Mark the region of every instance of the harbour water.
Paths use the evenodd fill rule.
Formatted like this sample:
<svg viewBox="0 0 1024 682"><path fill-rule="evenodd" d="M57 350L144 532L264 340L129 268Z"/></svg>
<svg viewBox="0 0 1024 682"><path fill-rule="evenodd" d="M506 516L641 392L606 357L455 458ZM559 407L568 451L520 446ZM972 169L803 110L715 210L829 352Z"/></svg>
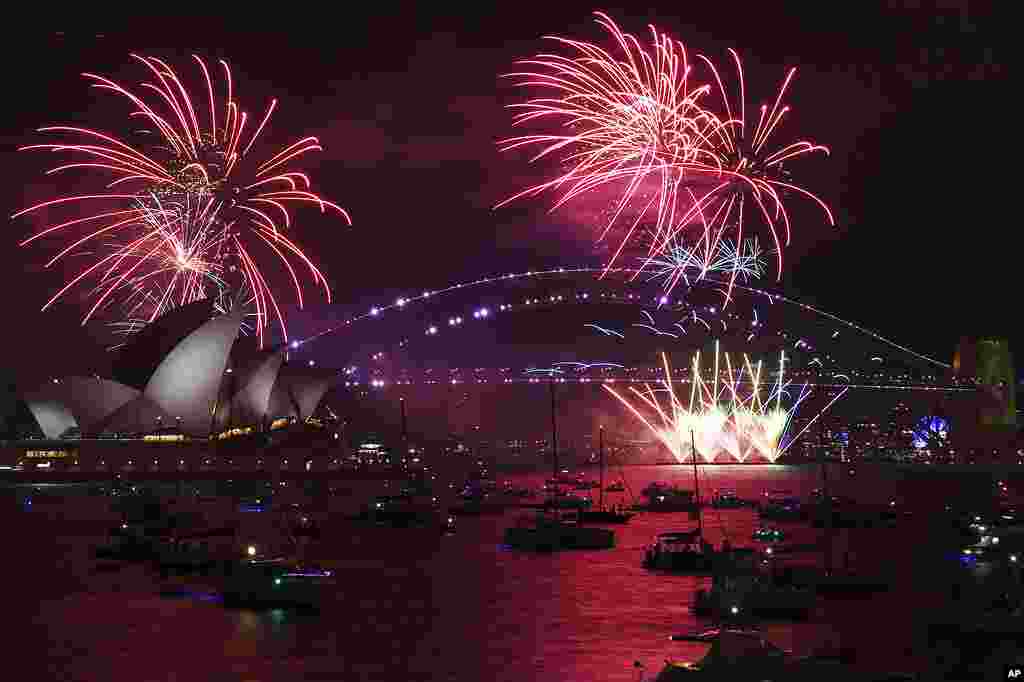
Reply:
<svg viewBox="0 0 1024 682"><path fill-rule="evenodd" d="M698 659L705 645L670 642L670 635L709 624L690 613L695 593L708 578L650 573L639 566L643 547L658 532L694 527L687 513L642 514L617 530L617 546L611 550L539 555L515 552L501 546L502 532L520 512L461 518L455 536L425 537L416 531L372 530L329 518L317 553L338 570L340 588L316 613L225 609L215 591L186 581L175 591L139 564L105 569L88 556L103 523L72 511L61 518L26 509L5 498L1 514L9 548L2 563L7 661L19 680L446 680L633 681L653 678L666 659ZM912 670L922 665L921 617L938 609L949 590L938 577L942 556L927 517L948 502L984 492L985 482L961 477L915 478L861 465L853 474L832 469L833 488L864 501L882 502L896 496L915 509L915 519L897 527L843 533L834 542L835 559L864 569L889 568L897 579L889 592L843 602L822 602L806 622L768 622L763 627L775 644L802 654L826 646L854 650L859 662L880 670ZM749 499L767 490L788 490L805 499L821 484L817 467L720 466L701 469L701 495L728 488ZM708 510L703 517L710 542L749 545L758 521L751 509ZM609 478L625 478L634 493L655 479L692 487L692 468L651 466L610 470ZM793 542L818 542L822 532L804 525L786 527ZM519 481L539 488L544 474L516 477Z"/></svg>

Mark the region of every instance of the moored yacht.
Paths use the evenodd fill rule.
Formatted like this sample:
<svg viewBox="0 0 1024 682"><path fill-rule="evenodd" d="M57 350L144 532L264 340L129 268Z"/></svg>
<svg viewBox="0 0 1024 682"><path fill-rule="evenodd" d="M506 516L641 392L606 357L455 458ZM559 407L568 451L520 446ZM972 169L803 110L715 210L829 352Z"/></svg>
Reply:
<svg viewBox="0 0 1024 682"><path fill-rule="evenodd" d="M225 579L223 594L225 605L266 606L279 605L315 607L321 603L327 590L336 586L332 571L290 559L249 559L234 564Z"/></svg>
<svg viewBox="0 0 1024 682"><path fill-rule="evenodd" d="M643 568L670 571L703 572L711 569L714 551L710 544L704 541L698 528L690 531L663 532L656 536L653 543L645 548L642 564Z"/></svg>
<svg viewBox="0 0 1024 682"><path fill-rule="evenodd" d="M711 502L711 507L716 509L739 508L750 505L749 502L740 498L734 490L717 490L713 495Z"/></svg>
<svg viewBox="0 0 1024 682"><path fill-rule="evenodd" d="M759 506L759 514L761 518L782 521L792 521L800 519L803 511L800 500L789 491L776 490L765 492Z"/></svg>
<svg viewBox="0 0 1024 682"><path fill-rule="evenodd" d="M805 618L815 605L815 594L813 589L788 582L769 569L770 562L759 559L755 549L735 549L719 553L713 563L713 577L710 589L697 591L694 612L698 615L710 615L718 617L724 622L742 620L752 616L765 617L779 616Z"/></svg>
<svg viewBox="0 0 1024 682"><path fill-rule="evenodd" d="M698 511L698 503L694 491L680 488L662 483L654 483L642 489L641 494L648 499L645 508L650 511L667 512L675 512L679 511L694 512Z"/></svg>
<svg viewBox="0 0 1024 682"><path fill-rule="evenodd" d="M615 531L582 525L565 516L554 513L538 513L532 517L522 517L512 526L506 529L504 536L505 544L513 548L534 551L556 551L568 549L608 549L615 546Z"/></svg>
<svg viewBox="0 0 1024 682"><path fill-rule="evenodd" d="M700 660L691 662L667 661L654 682L679 682L705 680L727 680L731 682L815 680L827 679L833 682L864 679L863 672L851 669L845 657L824 655L798 656L773 644L760 632L753 628L721 627L690 635L677 635L672 637L672 641L688 641L711 644L710 648Z"/></svg>

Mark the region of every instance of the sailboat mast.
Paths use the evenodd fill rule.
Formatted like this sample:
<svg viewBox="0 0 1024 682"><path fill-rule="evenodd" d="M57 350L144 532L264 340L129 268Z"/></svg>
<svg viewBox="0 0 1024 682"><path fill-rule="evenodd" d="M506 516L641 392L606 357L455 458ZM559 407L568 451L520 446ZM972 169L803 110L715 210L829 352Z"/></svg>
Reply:
<svg viewBox="0 0 1024 682"><path fill-rule="evenodd" d="M826 536L825 551L825 565L826 573L831 574L833 570L833 516L831 498L828 488L827 464L825 455L823 422L819 419L819 442L818 447L822 480L822 497Z"/></svg>
<svg viewBox="0 0 1024 682"><path fill-rule="evenodd" d="M554 379L552 376L550 384L551 414L552 434L552 442L553 478L555 482L555 488L557 488L557 481L559 472L558 465L557 427L556 414L556 403Z"/></svg>
<svg viewBox="0 0 1024 682"><path fill-rule="evenodd" d="M694 472L695 494L695 501L699 535L703 541L703 530L701 510L700 505L699 484L697 464L697 451L695 445L695 437L694 432L691 428L691 439L692 459Z"/></svg>
<svg viewBox="0 0 1024 682"><path fill-rule="evenodd" d="M604 442L603 438L604 428L602 424L599 428L599 446L600 468L600 481L599 504L600 509L604 510L604 503L605 473Z"/></svg>

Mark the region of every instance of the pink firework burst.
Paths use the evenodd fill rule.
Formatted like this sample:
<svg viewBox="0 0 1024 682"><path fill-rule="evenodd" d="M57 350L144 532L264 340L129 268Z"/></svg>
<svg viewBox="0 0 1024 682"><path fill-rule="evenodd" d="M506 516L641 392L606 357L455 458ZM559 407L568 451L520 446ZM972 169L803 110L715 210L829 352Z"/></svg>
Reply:
<svg viewBox="0 0 1024 682"><path fill-rule="evenodd" d="M13 218L38 211L73 210L74 217L51 224L21 242L23 246L48 236L71 243L47 263L48 268L78 248L93 248L101 257L75 276L43 306L44 311L74 286L93 280L97 301L83 318L83 324L122 293L132 315L140 314L135 298L151 283L163 298L146 313L149 319L167 308L220 292L225 287L247 290L246 302L254 307L260 341L272 318L277 320L286 341L287 330L272 288L261 266L268 258L279 262L288 271L299 307L304 304L304 292L296 269L305 270L330 303L331 293L325 277L303 250L283 233L293 226L293 208L312 205L323 213L332 212L352 224L343 208L311 191L310 177L291 166L305 154L323 149L316 137L304 137L269 156L257 157L253 152L278 103L272 100L261 117L251 121L235 99L230 68L222 59L223 98L218 105L218 88L204 60L193 55L205 84L205 95L195 100L171 66L157 58L132 55L149 73L150 81L141 83L137 94L103 76L83 74L96 88L117 93L132 103L131 120L142 122L151 140L145 145L133 145L97 129L69 126L48 126L38 131L62 136L68 141L29 145L21 148L64 154L67 161L49 170L48 175L77 172L104 179L105 185L93 193L62 196L20 210ZM227 283L229 274L239 281Z"/></svg>
<svg viewBox="0 0 1024 682"><path fill-rule="evenodd" d="M617 48L615 55L594 44L557 37L548 37L571 51L572 55L542 54L520 63L530 70L509 74L520 86L548 93L511 107L518 109L515 124L541 123L553 125L557 130L512 138L501 142L504 151L525 147L540 148L532 160L555 156L564 169L557 177L516 194L499 205L554 189L562 193L552 210L586 194L611 187L619 194L607 223L602 227L599 242L620 222L625 233L606 267L611 268L642 226L654 232L651 245L657 245L675 231L678 221L679 192L685 191L687 177L716 166L715 139L726 124L702 105L711 88L693 81L685 47L651 26L652 43L647 48L635 37L622 31L607 14L597 13L597 22L610 34Z"/></svg>
<svg viewBox="0 0 1024 682"><path fill-rule="evenodd" d="M651 249L660 254L678 240L696 218L700 223L699 238L707 249L715 249L724 237L728 236L741 243L748 211L759 217L772 235L777 258L777 273L781 277L783 247L790 244L792 223L783 199L790 194L799 195L812 201L821 208L828 223L834 226L834 216L824 201L796 183L784 167L785 162L810 154L830 152L827 147L803 140L775 147L769 141L790 109L782 100L796 72L796 67L789 70L771 106L766 103L759 106L756 123L752 124L746 107L746 90L741 60L735 50L728 49L736 68L739 93L735 103L728 93L718 70L705 55L697 55L707 67L720 93L726 124L716 128L709 141L713 143L709 150L716 158L706 169L705 178L711 185L687 187L689 206L669 235ZM728 303L736 276L742 272L741 259L738 252L725 297ZM780 238L780 230L784 231L784 239Z"/></svg>
<svg viewBox="0 0 1024 682"><path fill-rule="evenodd" d="M744 223L754 211L763 220L775 241L780 274L782 246L790 240L790 219L783 200L788 193L804 195L820 205L833 225L832 213L821 199L795 183L782 168L785 161L828 149L805 140L774 149L768 143L789 108L780 104L795 70L789 72L771 108L762 105L756 125L747 120L743 74L738 56L731 50L739 74L740 106L734 109L717 70L706 57L698 56L710 69L705 80L699 80L688 61L684 46L651 26L652 41L649 48L619 28L606 14L597 13L598 23L614 38L615 54L593 44L564 38L551 38L570 50L571 56L544 54L523 62L530 70L513 74L520 86L547 93L517 105L516 124L549 124L548 131L504 140L504 151L529 146L540 148L532 160L555 156L563 167L555 178L529 188L498 205L553 189L561 192L552 210L588 195L616 197L607 222L601 226L600 242L618 225L624 234L605 267L611 269L625 248L634 242L647 245L643 271L674 247L699 248L714 254L725 237L737 244L744 243ZM734 279L744 269L738 251L725 300L728 304ZM708 97L715 83L722 97L721 111L715 111Z"/></svg>

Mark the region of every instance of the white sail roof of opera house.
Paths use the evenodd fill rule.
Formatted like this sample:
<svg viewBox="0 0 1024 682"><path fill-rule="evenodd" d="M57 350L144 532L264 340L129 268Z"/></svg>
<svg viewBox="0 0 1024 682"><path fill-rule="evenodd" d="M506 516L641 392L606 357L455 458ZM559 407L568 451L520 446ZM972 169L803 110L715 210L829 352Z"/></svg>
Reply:
<svg viewBox="0 0 1024 682"><path fill-rule="evenodd" d="M217 424L223 428L229 425L248 425L262 423L268 416L268 409L271 393L284 359L284 353L280 351L239 350L239 346L245 346L240 338L232 350L231 373L225 376L216 415Z"/></svg>
<svg viewBox="0 0 1024 682"><path fill-rule="evenodd" d="M270 398L268 413L271 418L292 417L302 420L309 418L315 410L323 396L337 378L336 372L332 370L315 368L298 365L283 365L279 371Z"/></svg>
<svg viewBox="0 0 1024 682"><path fill-rule="evenodd" d="M83 435L143 432L160 425L176 426L189 435L204 436L229 425L259 425L277 417L292 417L304 420L311 416L337 376L334 371L287 364L282 350L258 350L251 339L239 338L240 311L214 317L211 304L204 301L174 310L151 323L121 349L113 373L116 380L76 376L46 383L22 395L47 438L58 438L77 427Z"/></svg>
<svg viewBox="0 0 1024 682"><path fill-rule="evenodd" d="M136 433L154 430L158 426L175 426L175 420L143 394L140 393L136 398L126 403L118 409L83 431L92 435L103 433Z"/></svg>
<svg viewBox="0 0 1024 682"><path fill-rule="evenodd" d="M187 337L209 321L214 316L212 299L202 299L174 309L157 318L132 335L128 341L116 351L112 376L116 382L143 390L168 354Z"/></svg>
<svg viewBox="0 0 1024 682"><path fill-rule="evenodd" d="M208 321L177 344L163 360L147 382L144 395L163 410L186 432L192 434L208 434L231 347L238 335L242 312L237 310Z"/></svg>
<svg viewBox="0 0 1024 682"><path fill-rule="evenodd" d="M22 396L40 428L46 438L58 438L70 429L78 427L78 423L72 413L66 406L62 397L52 392L46 391L47 385L45 384Z"/></svg>
<svg viewBox="0 0 1024 682"><path fill-rule="evenodd" d="M47 438L57 438L69 428L78 428L86 430L139 395L140 391L111 380L94 377L72 376L44 383L24 396L27 405Z"/></svg>

